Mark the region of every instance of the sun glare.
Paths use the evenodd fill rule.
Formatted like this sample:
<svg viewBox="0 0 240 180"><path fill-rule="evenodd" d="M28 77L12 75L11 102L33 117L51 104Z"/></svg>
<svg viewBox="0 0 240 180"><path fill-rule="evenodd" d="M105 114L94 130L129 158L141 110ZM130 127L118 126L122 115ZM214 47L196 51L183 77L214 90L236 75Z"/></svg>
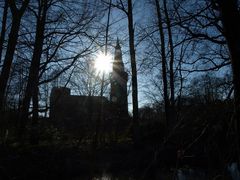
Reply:
<svg viewBox="0 0 240 180"><path fill-rule="evenodd" d="M101 73L109 73L111 71L112 67L112 59L110 55L105 55L101 53L101 54L98 55L95 61L95 62L94 66L97 71Z"/></svg>

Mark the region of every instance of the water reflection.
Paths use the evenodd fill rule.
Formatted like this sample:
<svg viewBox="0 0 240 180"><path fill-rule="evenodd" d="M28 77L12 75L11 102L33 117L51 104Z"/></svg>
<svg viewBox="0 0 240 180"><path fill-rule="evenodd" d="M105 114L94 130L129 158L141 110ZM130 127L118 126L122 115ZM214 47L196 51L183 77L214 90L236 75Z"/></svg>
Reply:
<svg viewBox="0 0 240 180"><path fill-rule="evenodd" d="M109 175L104 175L101 177L95 177L91 180L113 180L113 178Z"/></svg>
<svg viewBox="0 0 240 180"><path fill-rule="evenodd" d="M239 180L240 178L240 173L238 165L236 162L232 162L234 163L229 164L227 168L228 168L228 172L229 171L231 176L233 180Z"/></svg>
<svg viewBox="0 0 240 180"><path fill-rule="evenodd" d="M198 180L203 180L207 179L207 176L205 172L201 170L194 170L190 168L188 169L181 169L177 170L177 179L180 180L193 180L191 179Z"/></svg>
<svg viewBox="0 0 240 180"><path fill-rule="evenodd" d="M91 180L135 180L133 178L129 177L115 177L109 174L104 174L98 177L95 177Z"/></svg>
<svg viewBox="0 0 240 180"><path fill-rule="evenodd" d="M203 180L208 179L208 175L207 172L201 169L197 169L185 168L183 169L178 169L176 175L177 177L173 178L175 179L180 180ZM85 179L87 180L91 179L92 180L135 180L140 178L137 178L131 174L124 173L120 175L121 174L101 173L98 175L93 176L95 177L89 178L89 177ZM230 163L227 168L228 172L231 177L232 180L240 180L240 172L238 168L238 164L236 163ZM164 172L163 174L160 172L159 176L158 176L154 178L155 179L151 178L152 180L157 179L163 179L165 180L172 179L173 176L172 176L171 172L169 172L168 176L164 176ZM83 178L77 178L73 180L81 180L85 178Z"/></svg>

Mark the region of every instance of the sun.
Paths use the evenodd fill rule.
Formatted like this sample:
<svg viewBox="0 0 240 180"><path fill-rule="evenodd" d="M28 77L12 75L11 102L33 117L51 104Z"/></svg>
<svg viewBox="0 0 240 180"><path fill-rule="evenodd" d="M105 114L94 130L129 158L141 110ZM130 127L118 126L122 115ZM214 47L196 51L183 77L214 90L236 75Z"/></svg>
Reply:
<svg viewBox="0 0 240 180"><path fill-rule="evenodd" d="M99 54L98 54L94 64L94 66L97 71L97 72L102 73L110 73L112 69L112 57L110 55L106 55L102 53L101 53Z"/></svg>

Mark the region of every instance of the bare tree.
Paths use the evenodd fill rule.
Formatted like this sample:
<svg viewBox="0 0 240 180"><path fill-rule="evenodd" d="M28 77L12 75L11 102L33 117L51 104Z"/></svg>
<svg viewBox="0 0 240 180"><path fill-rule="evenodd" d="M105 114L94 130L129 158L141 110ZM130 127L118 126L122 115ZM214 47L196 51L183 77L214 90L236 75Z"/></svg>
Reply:
<svg viewBox="0 0 240 180"><path fill-rule="evenodd" d="M240 44L240 23L239 25L240 19L240 13L238 7L238 1L236 0L227 0L229 1L224 0L220 1L221 0L215 0L217 1L212 1L215 6L214 8L219 10L220 11L220 15L223 26L224 31L224 35L226 39L228 47L231 57L231 62L233 75L234 95L234 114L233 118L235 126L236 139L238 150L238 159L240 162L240 155L239 157L240 147L240 60L240 52L239 48Z"/></svg>
<svg viewBox="0 0 240 180"><path fill-rule="evenodd" d="M22 107L21 109L19 134L20 136L21 137L25 130L25 123L28 117L28 112L30 104L31 98L32 96L33 100L33 115L32 120L34 125L36 125L38 121L38 95L39 91L38 89L39 77L39 73L40 63L42 52L44 40L44 33L46 22L47 11L50 6L52 2L53 1L39 0L38 5L37 19L37 23L35 39L34 49L31 63L29 73L27 85L24 96L23 101ZM33 132L37 132L35 128Z"/></svg>
<svg viewBox="0 0 240 180"><path fill-rule="evenodd" d="M128 21L129 41L130 51L131 64L132 74L132 91L133 109L133 123L134 139L135 143L139 143L138 140L139 139L138 128L139 124L138 119L138 85L137 76L136 61L135 52L134 33L133 19L132 6L132 0L128 0L128 9L127 13Z"/></svg>
<svg viewBox="0 0 240 180"><path fill-rule="evenodd" d="M2 110L3 106L5 93L7 84L9 77L11 67L14 55L14 53L17 43L18 38L18 34L22 17L29 3L29 0L27 0L23 1L20 8L19 9L16 5L16 2L12 0L10 0L8 1L12 16L12 22L11 29L9 35L8 43L4 61L2 69L0 76L0 110Z"/></svg>
<svg viewBox="0 0 240 180"><path fill-rule="evenodd" d="M174 78L174 71L173 67L174 63L174 49L173 45L172 34L171 25L168 13L167 4L165 0L163 2L165 18L166 18L167 30L167 34L169 42L170 56L169 66L170 78L168 83L167 70L167 61L168 63L166 52L166 48L165 39L166 35L164 31L162 14L160 6L159 0L155 0L155 5L157 13L158 25L158 29L160 37L161 42L160 47L161 45L161 57L162 69L163 89L163 95L165 107L166 119L167 127L170 129L173 125L175 122L176 117L175 104L175 99ZM168 93L168 89L169 85L167 84L170 84L170 99Z"/></svg>
<svg viewBox="0 0 240 180"><path fill-rule="evenodd" d="M186 41L190 42L190 46L192 51L192 55L187 59L183 60L183 64L187 65L183 69L183 71L191 73L198 72L212 71L216 71L220 70L224 67L229 67L230 63L229 59L230 59L224 36L223 29L218 13L211 8L211 1L206 1L202 0L193 2L197 6L192 6L189 2L183 1L174 0L174 17L177 21L173 24L180 27L181 32L185 34L186 38L181 41Z"/></svg>
<svg viewBox="0 0 240 180"><path fill-rule="evenodd" d="M206 44L209 50L201 53L199 57L193 62L188 64L192 66L200 62L200 64L205 65L205 68L200 68L194 69L188 72L203 72L208 71L219 70L223 67L231 65L233 75L234 95L234 104L235 110L233 118L235 123L236 140L239 153L239 120L240 115L239 111L240 101L240 95L239 91L240 87L239 78L240 74L239 65L239 61L240 55L238 47L239 45L240 37L239 33L240 27L239 23L234 23L240 20L239 6L238 1L234 0L228 1L213 0L211 1L196 1L197 5L193 8L189 7L187 2L183 2L183 3L175 1L175 10L178 20L177 24L183 29L190 39L195 40L195 47L199 45Z"/></svg>

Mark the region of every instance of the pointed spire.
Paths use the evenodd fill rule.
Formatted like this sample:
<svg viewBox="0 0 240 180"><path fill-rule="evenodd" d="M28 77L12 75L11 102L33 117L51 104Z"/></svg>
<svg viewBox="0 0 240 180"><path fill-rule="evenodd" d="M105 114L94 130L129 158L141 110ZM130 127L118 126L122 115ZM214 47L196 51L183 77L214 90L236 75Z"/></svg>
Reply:
<svg viewBox="0 0 240 180"><path fill-rule="evenodd" d="M118 37L117 40L115 48L114 61L113 67L114 71L124 71L124 65L122 59L122 53L121 48Z"/></svg>

